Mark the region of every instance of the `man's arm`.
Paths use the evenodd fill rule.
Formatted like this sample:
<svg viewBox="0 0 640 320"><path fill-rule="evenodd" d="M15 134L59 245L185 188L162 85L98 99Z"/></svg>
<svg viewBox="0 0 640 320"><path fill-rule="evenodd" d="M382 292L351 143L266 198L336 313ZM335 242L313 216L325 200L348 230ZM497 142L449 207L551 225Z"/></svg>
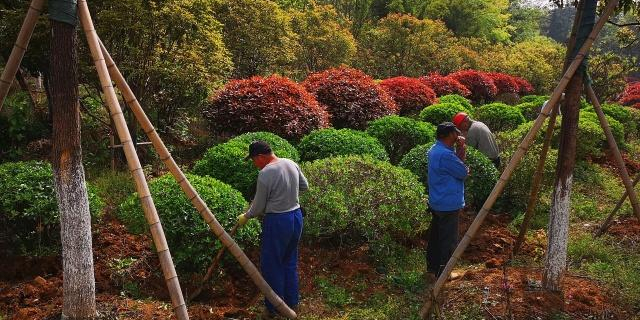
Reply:
<svg viewBox="0 0 640 320"><path fill-rule="evenodd" d="M304 191L308 190L308 182L306 178L297 164L296 166L299 176L299 191Z"/></svg>
<svg viewBox="0 0 640 320"><path fill-rule="evenodd" d="M461 180L465 179L468 175L468 169L466 166L458 156L451 154L447 154L442 157L440 161L442 166L446 171L446 172L450 174L456 178Z"/></svg>
<svg viewBox="0 0 640 320"><path fill-rule="evenodd" d="M264 214L266 206L267 198L267 187L258 179L256 186L256 193L249 209L245 214L246 218L252 218Z"/></svg>

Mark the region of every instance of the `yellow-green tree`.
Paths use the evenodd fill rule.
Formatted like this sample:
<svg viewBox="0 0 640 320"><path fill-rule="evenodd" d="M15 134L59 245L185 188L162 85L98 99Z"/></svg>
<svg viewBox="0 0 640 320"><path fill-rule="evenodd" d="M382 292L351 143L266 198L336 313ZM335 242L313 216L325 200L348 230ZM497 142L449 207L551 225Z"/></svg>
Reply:
<svg viewBox="0 0 640 320"><path fill-rule="evenodd" d="M331 5L312 5L311 8L304 10L295 10L291 11L291 21L293 30L298 36L298 41L299 45L296 51L296 58L294 66L294 72L303 76L310 72L318 71L344 64L348 64L356 52L356 42L349 29L349 21L343 20Z"/></svg>
<svg viewBox="0 0 640 320"><path fill-rule="evenodd" d="M281 72L294 61L297 48L297 37L291 27L290 16L274 2L269 0L224 0L216 5L215 11L216 17L224 24L224 41L232 54L235 68L233 74L234 78L243 78L255 75L265 75L275 72Z"/></svg>

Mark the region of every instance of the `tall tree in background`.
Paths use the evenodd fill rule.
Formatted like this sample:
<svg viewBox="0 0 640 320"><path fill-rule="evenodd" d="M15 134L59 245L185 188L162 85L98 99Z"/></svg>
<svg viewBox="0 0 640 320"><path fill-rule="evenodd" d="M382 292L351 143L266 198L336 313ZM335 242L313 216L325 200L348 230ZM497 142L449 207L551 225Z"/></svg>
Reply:
<svg viewBox="0 0 640 320"><path fill-rule="evenodd" d="M54 182L60 214L63 270L63 319L91 319L97 316L95 297L95 286L91 231L91 220L83 167L80 137L80 119L78 97L76 14L76 1L54 1L49 2L51 25L50 64L50 101L53 125L52 140L53 147L51 158L54 174Z"/></svg>
<svg viewBox="0 0 640 320"><path fill-rule="evenodd" d="M578 70L570 81L565 92L565 100L562 106L561 134L556 171L556 177L550 212L548 232L548 247L545 259L545 266L543 274L543 287L550 291L558 291L562 290L563 279L566 268L570 206L570 201L576 157L577 134L581 95L583 86L583 76L587 68L583 65ZM568 47L569 54L565 66L574 59L578 51L584 43L594 25L597 5L597 0L581 0L578 6L578 12L575 24L578 25L575 43L570 43Z"/></svg>

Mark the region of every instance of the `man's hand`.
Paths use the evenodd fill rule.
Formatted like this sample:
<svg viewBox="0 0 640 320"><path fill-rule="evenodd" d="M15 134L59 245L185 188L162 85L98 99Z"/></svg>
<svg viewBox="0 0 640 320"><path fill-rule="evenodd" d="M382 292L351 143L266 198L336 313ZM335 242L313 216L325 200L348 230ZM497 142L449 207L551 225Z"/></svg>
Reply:
<svg viewBox="0 0 640 320"><path fill-rule="evenodd" d="M466 138L463 136L459 135L457 140L456 143L459 146L464 146L466 142Z"/></svg>
<svg viewBox="0 0 640 320"><path fill-rule="evenodd" d="M238 216L238 218L237 223L239 227L241 227L245 225L248 221L249 219L250 218L246 217L246 214L242 214Z"/></svg>

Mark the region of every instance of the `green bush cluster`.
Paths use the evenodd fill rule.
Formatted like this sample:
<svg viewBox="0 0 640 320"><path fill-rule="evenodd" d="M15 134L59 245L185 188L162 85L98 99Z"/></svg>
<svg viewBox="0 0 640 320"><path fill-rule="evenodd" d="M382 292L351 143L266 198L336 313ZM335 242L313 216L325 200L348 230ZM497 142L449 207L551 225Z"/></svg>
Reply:
<svg viewBox="0 0 640 320"><path fill-rule="evenodd" d="M465 182L465 199L467 204L476 207L481 206L488 195L489 195L499 176L499 173L491 161L485 155L471 147L467 147L466 164L470 169L470 175ZM428 187L428 162L427 153L434 144L426 144L415 147L404 156L399 166L407 169L417 175L424 186Z"/></svg>
<svg viewBox="0 0 640 320"><path fill-rule="evenodd" d="M377 139L382 144L389 155L391 163L397 164L405 154L413 148L418 145L429 143L434 141L435 137L435 127L429 123L419 121L394 115L381 118L370 122L366 132Z"/></svg>
<svg viewBox="0 0 640 320"><path fill-rule="evenodd" d="M438 98L438 102L441 103L448 103L457 104L462 106L468 110L473 110L474 106L472 105L470 100L460 95L456 94L448 94L450 95L445 95Z"/></svg>
<svg viewBox="0 0 640 320"><path fill-rule="evenodd" d="M462 105L455 103L440 103L429 106L421 111L418 118L422 121L428 122L434 125L437 125L443 122L449 121L448 122L452 121L453 116L459 112L469 113L469 110Z"/></svg>
<svg viewBox="0 0 640 320"><path fill-rule="evenodd" d="M279 157L287 158L295 161L299 161L299 156L298 152L290 143L274 134L266 132L245 133L224 143L210 147L201 160L197 161L193 169L193 173L203 176L210 176L229 184L236 189L241 191L246 198L250 199L255 192L255 184L259 170L255 167L251 161L245 161L244 159L248 153L248 147L251 142L258 140L266 141L271 147L274 153Z"/></svg>
<svg viewBox="0 0 640 320"><path fill-rule="evenodd" d="M610 104L606 103L601 106L604 114L616 120L621 124L625 134L624 133L625 138L636 133L638 129L637 119L635 119L633 114L631 110L633 109L622 106L618 104ZM591 106L581 110L581 113L595 113L595 109ZM621 128L613 128L612 126L612 130L618 130ZM596 116L595 120L599 122Z"/></svg>
<svg viewBox="0 0 640 320"><path fill-rule="evenodd" d="M183 272L201 272L211 261L215 253L221 246L207 224L187 198L171 175L168 174L150 181L149 186L152 195L161 221L164 227L164 232L177 269ZM235 224L237 216L243 213L248 205L241 193L230 186L214 178L187 174L187 178L223 227L228 231ZM148 232L148 226L136 192L118 207L117 216L130 232L138 234ZM260 226L257 221L252 220L237 232L234 238L241 247L257 245L260 231Z"/></svg>
<svg viewBox="0 0 640 320"><path fill-rule="evenodd" d="M37 161L27 161L25 162L9 162L0 164L0 233L8 236L13 248L12 253L24 255L43 255L58 252L60 245L60 225L58 208L54 186L52 166L48 163ZM90 184L88 188L89 206L92 217L97 218L105 205Z"/></svg>
<svg viewBox="0 0 640 320"><path fill-rule="evenodd" d="M477 120L483 122L492 130L497 132L511 130L516 128L526 121L519 108L502 103L492 103L481 106L475 110L474 115Z"/></svg>
<svg viewBox="0 0 640 320"><path fill-rule="evenodd" d="M310 189L301 195L301 204L306 210L305 235L313 237L328 237L339 236L355 241L363 239L373 241L386 235L396 239L410 239L428 228L429 217L426 212L426 196L423 187L414 174L407 170L393 166L388 162L377 160L370 156L340 156L303 164L302 169L309 181Z"/></svg>
<svg viewBox="0 0 640 320"><path fill-rule="evenodd" d="M542 95L526 95L528 96L524 96L520 99L520 103L529 103L531 102L536 103L541 105L546 101L550 99L550 96Z"/></svg>
<svg viewBox="0 0 640 320"><path fill-rule="evenodd" d="M538 116L544 103L544 101L541 105L539 102L525 102L519 104L515 106L519 109L526 120L526 121L530 121L535 120Z"/></svg>
<svg viewBox="0 0 640 320"><path fill-rule="evenodd" d="M337 156L356 155L370 155L374 158L380 160L389 160L385 147L375 138L364 132L351 129L339 129L329 128L314 131L302 138L298 146L302 161L310 161Z"/></svg>

